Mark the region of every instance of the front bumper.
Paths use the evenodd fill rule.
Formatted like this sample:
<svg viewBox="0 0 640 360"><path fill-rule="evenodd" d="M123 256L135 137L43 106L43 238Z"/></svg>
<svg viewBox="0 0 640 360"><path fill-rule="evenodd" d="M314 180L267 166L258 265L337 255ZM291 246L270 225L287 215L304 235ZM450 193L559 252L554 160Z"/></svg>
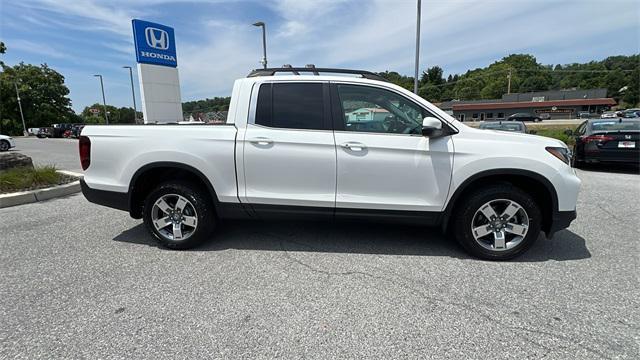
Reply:
<svg viewBox="0 0 640 360"><path fill-rule="evenodd" d="M553 214L549 230L546 237L551 238L558 231L566 228L570 225L572 221L576 219L577 215L576 209L571 211L557 211Z"/></svg>

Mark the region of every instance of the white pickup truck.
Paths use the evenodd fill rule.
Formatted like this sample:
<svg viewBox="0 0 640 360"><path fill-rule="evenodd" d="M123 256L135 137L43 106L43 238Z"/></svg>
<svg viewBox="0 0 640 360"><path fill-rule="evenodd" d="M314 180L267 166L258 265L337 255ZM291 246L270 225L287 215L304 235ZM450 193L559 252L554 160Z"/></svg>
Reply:
<svg viewBox="0 0 640 360"><path fill-rule="evenodd" d="M508 259L527 251L543 230L548 236L568 226L576 216L576 204L580 182L570 165L571 155L565 144L557 140L533 135L474 129L459 122L424 99L369 72L338 69L281 68L257 70L234 83L226 125L149 125L85 126L79 141L81 163L84 170L83 192L88 201L127 211L133 218L142 218L153 236L164 246L174 249L190 248L206 240L219 221L226 219L284 218L363 219L399 221L439 227L453 237L470 253L480 258L496 260ZM301 75L303 70L314 74Z"/></svg>

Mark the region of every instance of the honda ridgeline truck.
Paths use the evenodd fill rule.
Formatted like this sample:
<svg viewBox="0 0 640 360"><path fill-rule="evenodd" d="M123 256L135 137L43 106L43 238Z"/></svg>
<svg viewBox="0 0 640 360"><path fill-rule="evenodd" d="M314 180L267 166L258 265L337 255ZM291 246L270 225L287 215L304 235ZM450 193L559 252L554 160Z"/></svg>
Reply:
<svg viewBox="0 0 640 360"><path fill-rule="evenodd" d="M163 246L173 249L190 249L206 240L219 222L225 219L290 218L392 220L439 227L476 257L495 260L509 259L525 252L543 232L549 237L559 230L567 227L576 216L576 204L580 182L570 165L571 155L565 144L557 140L533 135L474 129L458 121L424 99L370 72L339 69L282 68L257 70L234 84L226 124L85 126L78 142L83 173L82 190L89 201L129 212L133 218L143 219L149 231Z"/></svg>

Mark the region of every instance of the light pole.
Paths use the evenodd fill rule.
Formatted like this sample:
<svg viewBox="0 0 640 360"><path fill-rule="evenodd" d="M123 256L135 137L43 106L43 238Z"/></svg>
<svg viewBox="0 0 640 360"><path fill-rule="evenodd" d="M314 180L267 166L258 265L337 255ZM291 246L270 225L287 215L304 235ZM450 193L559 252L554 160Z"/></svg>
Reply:
<svg viewBox="0 0 640 360"><path fill-rule="evenodd" d="M102 75L99 74L95 74L94 77L98 77L100 80L101 89L102 93L103 102L104 112L106 124L107 126L109 123L107 111L106 102L104 91L103 80Z"/></svg>
<svg viewBox="0 0 640 360"><path fill-rule="evenodd" d="M18 83L14 81L14 85L16 92L17 100L21 117L23 128L23 134L24 136L28 136L28 133L26 127L23 111L21 104L21 100L18 89L17 84Z"/></svg>
<svg viewBox="0 0 640 360"><path fill-rule="evenodd" d="M137 113L136 102L134 86L133 79L132 71L132 67L130 66L123 66L123 68L127 68L129 70L131 85L132 95L133 99L134 115L134 123L138 124L137 117Z"/></svg>
<svg viewBox="0 0 640 360"><path fill-rule="evenodd" d="M261 61L259 62L263 64L263 68L266 69L267 67L267 63L266 42L266 26L264 22L257 22L253 24L253 26L262 27L263 50L263 57Z"/></svg>
<svg viewBox="0 0 640 360"><path fill-rule="evenodd" d="M420 34L421 12L421 0L417 0L417 14L416 37L416 49L415 62L414 93L418 95L418 82L419 62L419 58L420 38Z"/></svg>

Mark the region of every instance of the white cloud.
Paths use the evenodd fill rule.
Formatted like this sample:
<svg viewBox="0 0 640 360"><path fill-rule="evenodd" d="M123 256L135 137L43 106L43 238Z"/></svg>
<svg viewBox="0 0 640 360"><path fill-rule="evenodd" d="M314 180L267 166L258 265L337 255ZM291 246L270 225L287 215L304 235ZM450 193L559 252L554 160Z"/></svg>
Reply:
<svg viewBox="0 0 640 360"><path fill-rule="evenodd" d="M12 52L15 50L41 55L45 57L42 59L51 58L61 59L64 58L69 58L71 57L67 54L54 48L54 47L50 45L45 43L41 43L23 39L10 39L6 42L10 44Z"/></svg>
<svg viewBox="0 0 640 360"><path fill-rule="evenodd" d="M121 0L103 1L35 0L11 4L35 11L19 14L32 24L43 23L49 28L64 27L84 31L110 33L103 47L113 50L112 57L133 56L130 19L134 17L158 14L171 18L165 12L169 3L185 2L184 8L203 8L202 13L175 15L182 27L177 27L179 66L184 100L230 94L234 78L243 77L252 69L260 66L258 62L262 55L262 45L259 29L249 26L254 19L267 21L269 66L314 64L325 67L350 67L377 71L392 70L407 74L413 73L416 0L277 0L262 2L240 2L217 0ZM640 2L632 0L503 0L480 1L459 0L422 0L421 69L438 64L448 72L461 72L477 66L484 66L513 52L526 52L538 56L538 61L560 63L601 58L618 53L637 53L640 33L638 22ZM40 50L53 57L65 55L64 51L53 45ZM87 42L89 37L81 32L77 43ZM224 17L214 4L224 2ZM603 15L603 9L615 9L615 15ZM106 55L100 52L94 60L99 61ZM31 51L24 42L20 51ZM249 10L261 9L263 13L257 15ZM256 18L247 19L247 12Z"/></svg>

